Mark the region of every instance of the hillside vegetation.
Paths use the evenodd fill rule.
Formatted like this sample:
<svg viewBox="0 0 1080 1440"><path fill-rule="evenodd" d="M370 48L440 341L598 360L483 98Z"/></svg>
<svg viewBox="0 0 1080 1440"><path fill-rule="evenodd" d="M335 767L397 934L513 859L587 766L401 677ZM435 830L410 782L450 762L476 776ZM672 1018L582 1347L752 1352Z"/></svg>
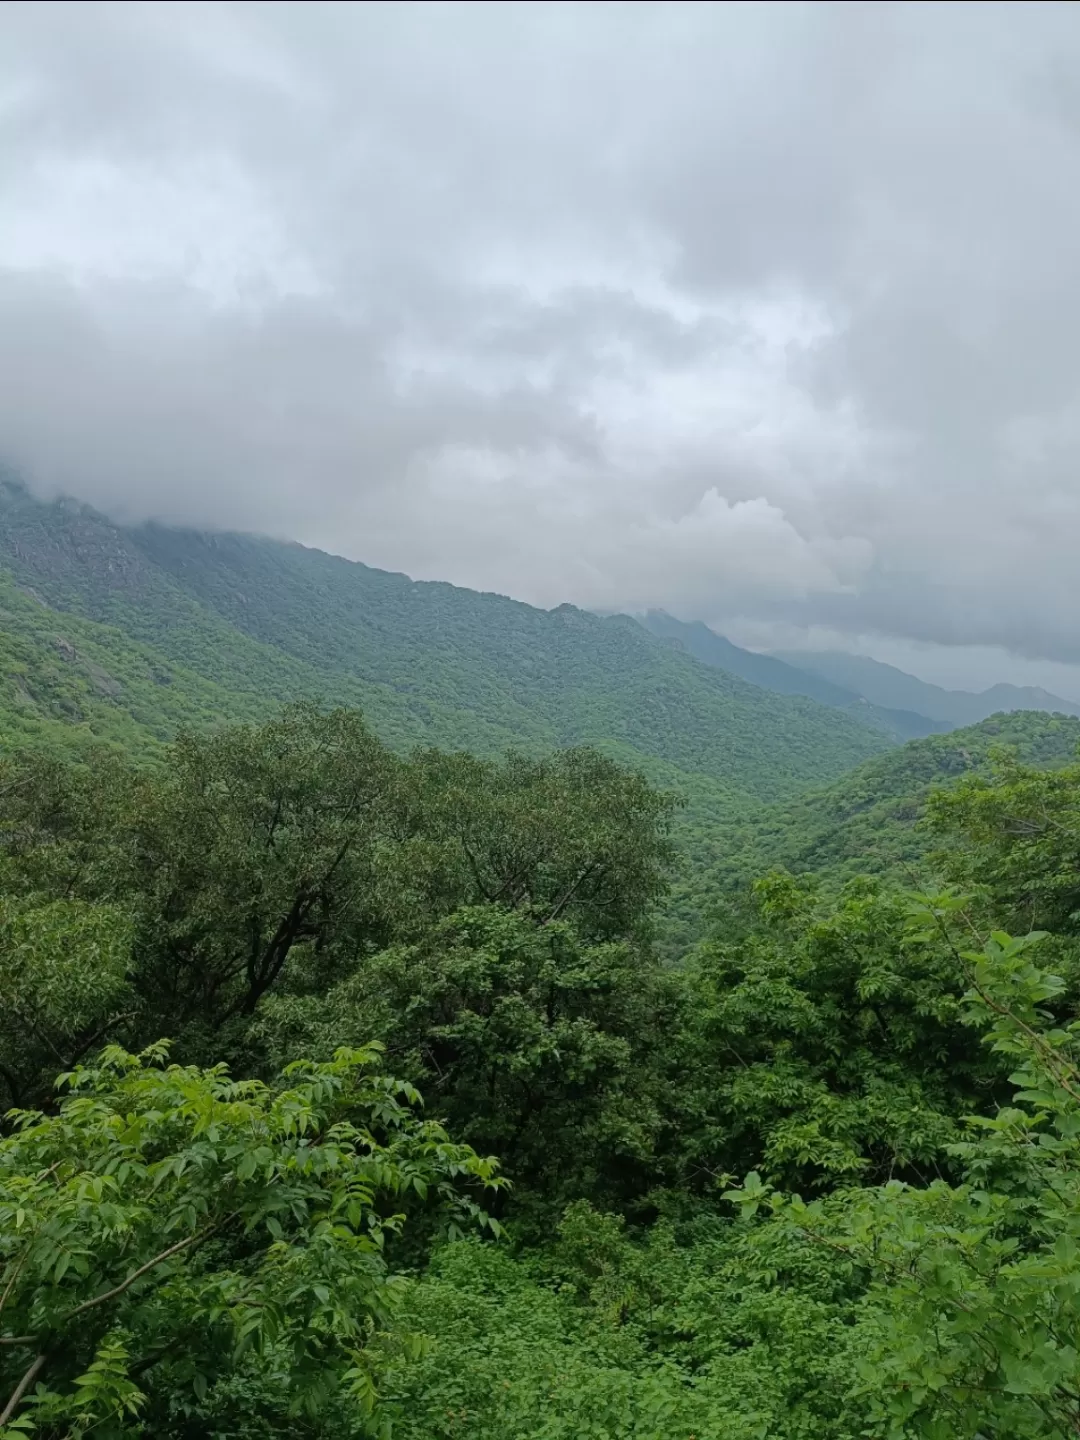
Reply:
<svg viewBox="0 0 1080 1440"><path fill-rule="evenodd" d="M727 673L706 632L702 660L626 618L541 610L256 539L117 527L82 509L5 492L0 631L0 1440L997 1440L1076 1440L1080 1384L1080 719L1026 711L894 748L876 722Z"/></svg>
<svg viewBox="0 0 1080 1440"><path fill-rule="evenodd" d="M4 592L21 653L6 676L0 730L29 737L36 722L76 721L92 734L147 747L169 735L178 723L269 716L281 702L302 698L361 706L377 732L399 751L424 742L494 754L516 745L537 753L568 744L593 743L677 791L703 815L727 815L831 779L889 745L888 737L806 699L775 695L677 652L626 617L602 619L566 605L547 612L504 598L391 574L295 545L241 536L212 536L151 526L126 530L73 503L39 504L17 487L0 486L0 564L11 579Z"/></svg>
<svg viewBox="0 0 1080 1440"><path fill-rule="evenodd" d="M242 674L229 685L207 678L117 628L91 621L76 613L55 611L32 592L0 575L0 745L9 750L27 745L76 750L98 743L138 753L152 753L171 740L180 726L206 727L226 717L238 720L266 714L266 695L256 689L244 690Z"/></svg>
<svg viewBox="0 0 1080 1440"><path fill-rule="evenodd" d="M997 715L968 728L915 741L863 764L827 788L778 806L767 807L732 830L727 842L745 878L775 866L841 881L857 874L896 875L899 869L910 868L912 878L920 878L932 840L920 826L930 792L967 777L991 774L995 757L1003 749L1027 765L1052 768L1070 762L1080 747L1080 719L1024 711Z"/></svg>
<svg viewBox="0 0 1080 1440"><path fill-rule="evenodd" d="M948 887L916 898L864 875L839 892L775 871L756 880L740 924L665 965L651 938L672 858L670 802L640 777L589 748L499 761L429 750L403 757L384 745L355 712L299 705L264 724L187 732L148 765L112 752L88 766L39 744L0 766L0 1438L114 1440L678 1440L1070 1440L1075 1430L1080 1310L1079 766L986 768L969 743L964 772L930 807ZM863 798L879 804L954 764L936 739L908 749L906 764L863 776ZM1053 762L1076 724L1024 716L1030 753Z"/></svg>
<svg viewBox="0 0 1080 1440"><path fill-rule="evenodd" d="M1040 688L998 684L982 692L947 689L921 680L894 667L868 657L840 652L789 652L773 657L813 676L816 681L840 685L857 691L872 704L915 711L942 724L954 727L972 725L997 713L1022 709L1080 716L1080 706Z"/></svg>
<svg viewBox="0 0 1080 1440"><path fill-rule="evenodd" d="M649 611L641 621L654 634L665 639L703 663L737 675L755 685L782 694L802 695L844 712L853 718L900 741L935 733L950 728L949 723L911 709L891 709L872 703L856 688L834 683L808 664L796 665L776 656L745 650L700 622L682 622L661 611Z"/></svg>
<svg viewBox="0 0 1080 1440"><path fill-rule="evenodd" d="M665 952L676 958L712 923L721 923L758 875L777 868L814 878L815 883L835 890L857 876L875 876L904 886L925 884L935 872L928 861L940 842L922 823L930 795L967 777L990 775L1000 751L1037 768L1056 768L1071 762L1080 750L1080 719L1030 711L997 715L975 726L911 742L866 762L827 787L714 824L695 824L692 816L680 833L684 862L664 907Z"/></svg>

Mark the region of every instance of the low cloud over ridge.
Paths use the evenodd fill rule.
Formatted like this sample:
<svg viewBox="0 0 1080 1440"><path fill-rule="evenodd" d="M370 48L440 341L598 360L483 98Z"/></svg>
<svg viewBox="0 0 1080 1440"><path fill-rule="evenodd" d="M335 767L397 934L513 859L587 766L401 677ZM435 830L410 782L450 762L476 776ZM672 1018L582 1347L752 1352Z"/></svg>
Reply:
<svg viewBox="0 0 1080 1440"><path fill-rule="evenodd" d="M1080 14L1059 5L10 5L0 15L0 449L42 491L67 490L122 517L269 530L413 574L505 591L536 602L670 610L767 635L817 628L892 645L995 646L1027 659L1080 663L1075 555L1080 524Z"/></svg>

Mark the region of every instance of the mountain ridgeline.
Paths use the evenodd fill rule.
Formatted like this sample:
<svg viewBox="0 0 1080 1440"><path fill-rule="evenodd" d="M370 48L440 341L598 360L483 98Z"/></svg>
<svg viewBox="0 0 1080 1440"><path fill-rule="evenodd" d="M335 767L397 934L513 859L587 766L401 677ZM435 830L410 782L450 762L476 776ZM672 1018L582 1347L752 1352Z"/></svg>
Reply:
<svg viewBox="0 0 1080 1440"><path fill-rule="evenodd" d="M860 722L901 742L950 729L948 722L913 709L893 708L872 702L855 688L836 683L808 667L802 668L779 657L744 650L700 622L682 622L661 611L649 611L641 621L653 634L669 640L703 663L739 676L753 684L776 693L805 696L825 705L845 712ZM999 709L1030 708L1003 704Z"/></svg>
<svg viewBox="0 0 1080 1440"><path fill-rule="evenodd" d="M1020 687L1009 684L998 684L978 693L947 689L921 680L894 667L867 657L840 652L787 652L772 658L800 670L814 681L854 689L874 706L897 707L920 714L945 729L973 725L997 713L1024 710L1080 716L1080 706L1038 687Z"/></svg>
<svg viewBox="0 0 1080 1440"><path fill-rule="evenodd" d="M74 502L41 504L17 487L0 487L0 599L6 621L1 734L31 741L35 735L91 735L136 749L160 746L178 726L268 716L283 702L299 698L361 707L379 735L399 751L427 743L492 755L514 746L534 753L587 742L639 768L686 798L702 814L730 814L825 783L892 744L890 735L803 696L775 694L674 648L625 615L603 619L565 604L550 612L496 595L410 579L296 545L241 535L210 535L152 525L127 529Z"/></svg>
<svg viewBox="0 0 1080 1440"><path fill-rule="evenodd" d="M95 741L135 754L156 752L181 728L206 729L226 721L263 720L296 698L360 707L381 737L399 752L425 744L495 756L512 747L536 754L587 743L643 771L688 803L691 829L719 823L726 846L732 823L799 836L835 791L862 794L862 762L904 768L907 762L887 755L896 745L985 719L995 709L1080 714L1079 708L1046 694L1002 685L980 696L946 691L859 656L756 655L701 625L660 613L599 617L566 604L548 612L507 598L379 570L299 545L239 534L210 534L155 525L123 526L72 500L42 503L17 484L0 482L0 744L77 748ZM795 855L790 845L765 848L776 860ZM957 740L926 753L954 754L965 747ZM1028 732L1012 726L1023 751ZM756 841L742 854L763 854Z"/></svg>

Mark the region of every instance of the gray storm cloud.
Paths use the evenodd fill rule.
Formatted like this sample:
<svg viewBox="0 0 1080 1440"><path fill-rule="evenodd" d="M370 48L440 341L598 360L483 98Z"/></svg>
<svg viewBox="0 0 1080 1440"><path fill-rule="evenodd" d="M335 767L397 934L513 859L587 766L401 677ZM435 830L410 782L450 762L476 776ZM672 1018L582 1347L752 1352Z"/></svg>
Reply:
<svg viewBox="0 0 1080 1440"><path fill-rule="evenodd" d="M794 626L905 643L998 647L1034 659L1080 662L1076 563L1080 519L1080 13L1061 5L32 5L0 9L0 454L45 492L69 491L118 515L290 535L377 564L552 603L669 611L791 635Z"/></svg>

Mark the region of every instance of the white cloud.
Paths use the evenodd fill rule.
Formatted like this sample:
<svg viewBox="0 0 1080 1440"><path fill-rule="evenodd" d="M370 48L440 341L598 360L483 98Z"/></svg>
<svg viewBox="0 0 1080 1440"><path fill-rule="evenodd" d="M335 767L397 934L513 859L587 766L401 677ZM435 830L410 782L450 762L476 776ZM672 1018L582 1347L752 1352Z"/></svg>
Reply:
<svg viewBox="0 0 1080 1440"><path fill-rule="evenodd" d="M286 533L379 564L546 601L668 609L760 627L828 628L861 644L983 648L979 654L1077 661L1075 552L1080 535L1080 269L1080 18L1066 5L709 5L6 5L0 13L0 448L44 488L64 488L121 514Z"/></svg>

